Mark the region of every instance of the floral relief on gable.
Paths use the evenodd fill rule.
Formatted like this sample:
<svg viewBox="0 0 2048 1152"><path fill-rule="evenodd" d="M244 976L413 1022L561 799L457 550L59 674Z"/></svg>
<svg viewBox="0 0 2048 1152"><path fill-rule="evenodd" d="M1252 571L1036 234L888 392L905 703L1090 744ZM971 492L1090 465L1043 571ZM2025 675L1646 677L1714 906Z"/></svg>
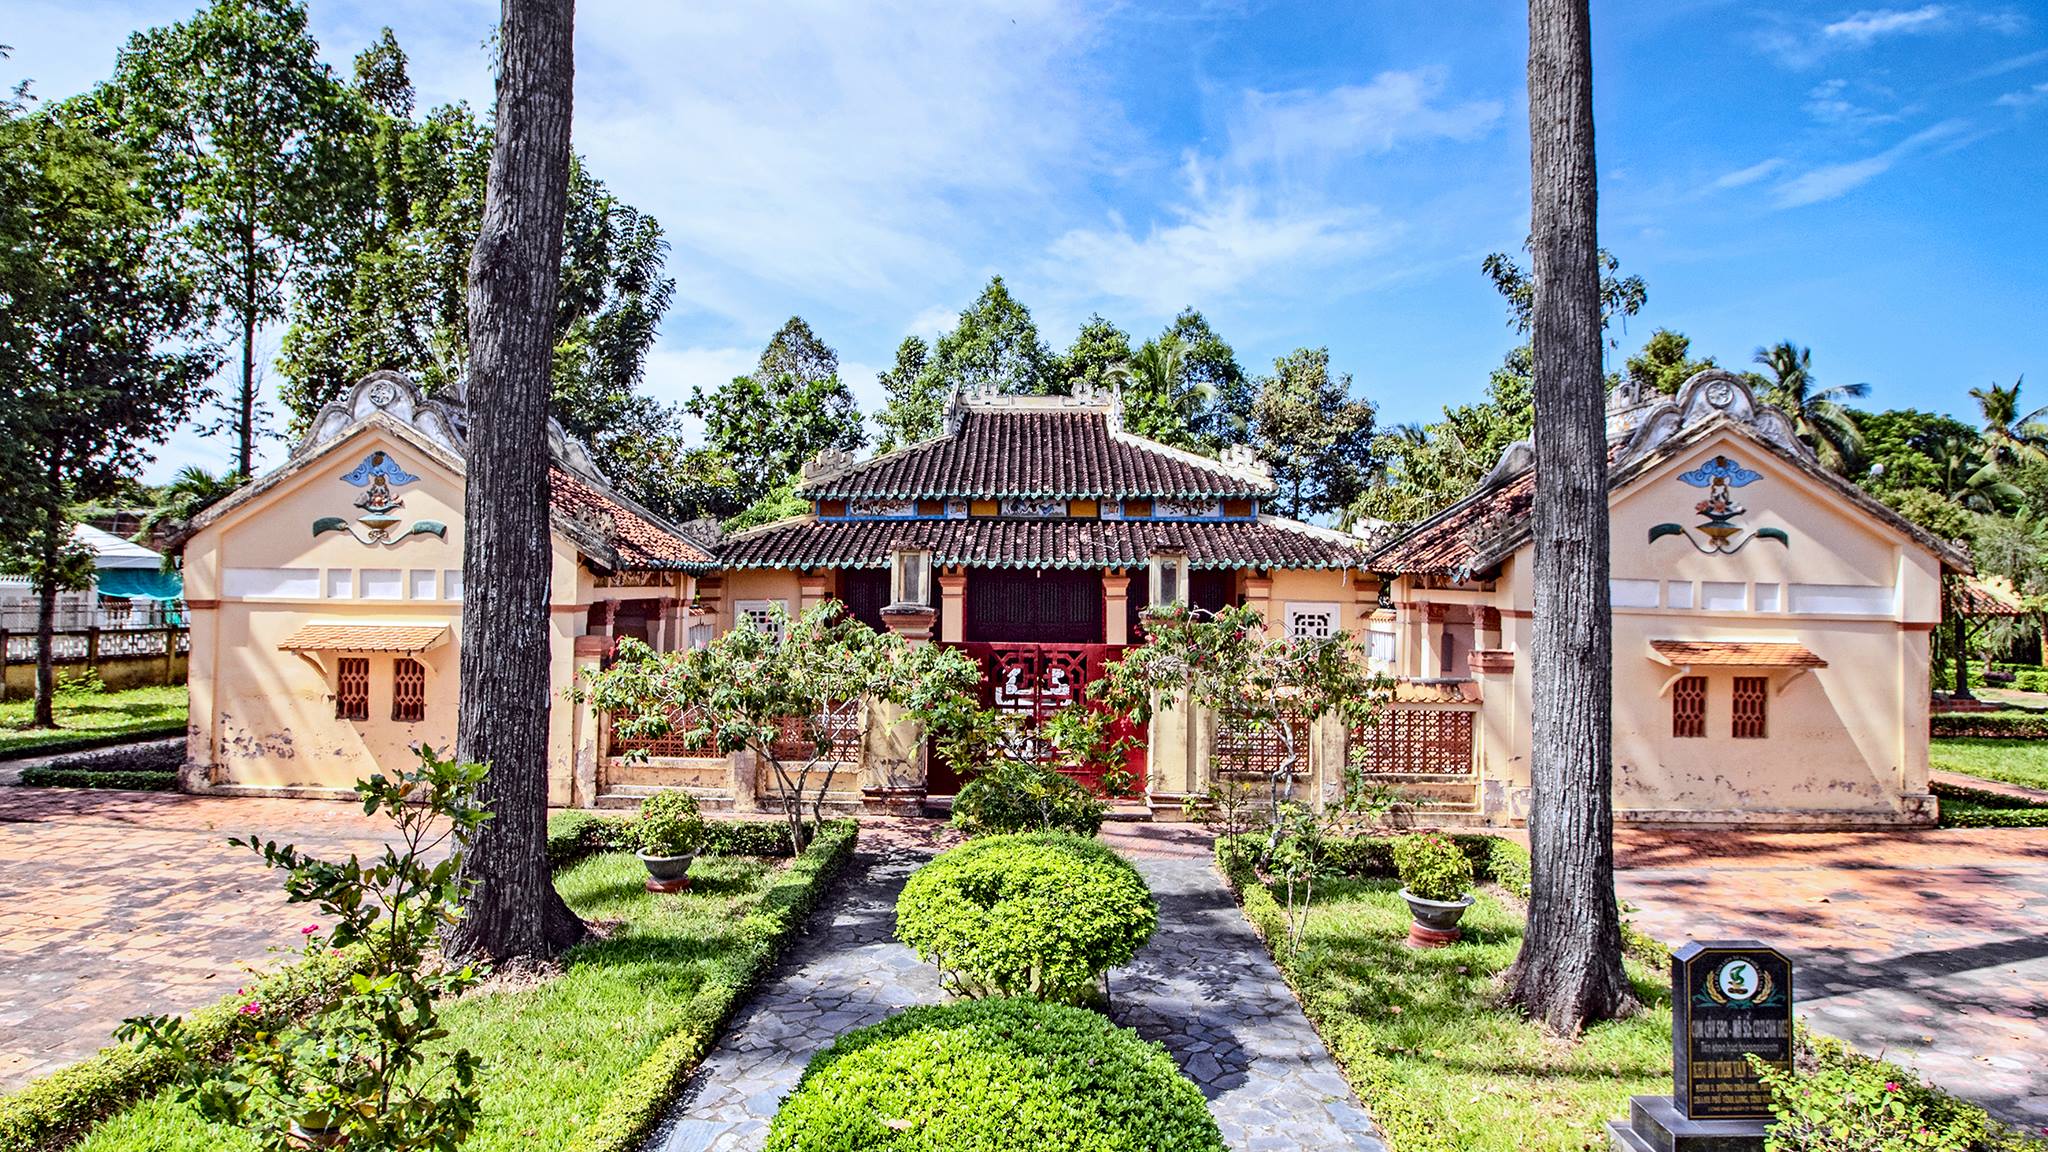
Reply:
<svg viewBox="0 0 2048 1152"><path fill-rule="evenodd" d="M346 516L318 517L311 526L314 537L336 531L344 532L366 546L391 546L416 535L431 535L446 540L446 525L438 520L421 519L400 530L404 501L397 489L419 481L419 476L408 472L391 453L380 449L371 452L353 469L339 478L342 482L362 490L351 503L360 511L352 523Z"/></svg>
<svg viewBox="0 0 2048 1152"><path fill-rule="evenodd" d="M1717 453L1693 468L1677 475L1678 482L1702 492L1703 498L1695 502L1692 510L1703 519L1691 526L1673 522L1654 524L1647 533L1650 544L1668 536L1682 536L1702 553L1732 555L1756 538L1769 539L1789 548L1789 534L1780 528L1752 528L1741 521L1748 511L1735 492L1764 478L1761 473L1745 467L1729 455Z"/></svg>

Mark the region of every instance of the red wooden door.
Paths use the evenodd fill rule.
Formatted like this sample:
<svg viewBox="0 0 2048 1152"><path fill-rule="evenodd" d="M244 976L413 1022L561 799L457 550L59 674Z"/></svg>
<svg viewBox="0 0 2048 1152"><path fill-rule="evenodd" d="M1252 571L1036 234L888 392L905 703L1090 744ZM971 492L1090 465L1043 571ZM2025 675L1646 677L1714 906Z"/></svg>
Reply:
<svg viewBox="0 0 2048 1152"><path fill-rule="evenodd" d="M1055 712L1081 700L1086 686L1105 673L1107 666L1122 655L1123 646L1096 644L1027 643L967 643L956 645L982 664L981 704L1023 717L1028 730ZM929 756L928 792L937 795L951 794L971 771L971 766L949 766L934 752ZM1142 795L1147 766L1142 729L1121 721L1119 735L1134 737L1139 741L1126 758L1125 770L1134 778L1133 793ZM1108 765L1091 765L1080 768L1061 768L1062 772L1102 793ZM1036 745L1035 750L1043 759L1051 755L1051 749Z"/></svg>

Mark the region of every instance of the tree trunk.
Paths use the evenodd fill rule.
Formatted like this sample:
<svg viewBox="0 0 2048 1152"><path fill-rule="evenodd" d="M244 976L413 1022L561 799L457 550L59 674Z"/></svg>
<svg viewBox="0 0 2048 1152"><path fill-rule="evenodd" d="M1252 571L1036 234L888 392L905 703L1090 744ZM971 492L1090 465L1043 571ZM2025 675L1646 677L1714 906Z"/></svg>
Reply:
<svg viewBox="0 0 2048 1152"><path fill-rule="evenodd" d="M460 759L490 764L482 795L493 815L468 847L464 867L474 886L449 944L454 952L500 961L551 956L581 938L585 928L554 889L545 854L551 654L548 597L551 563L547 435L549 389L569 162L573 67L573 0L503 0L495 146L490 163L484 214L469 270L468 450L465 515L465 580L458 741Z"/></svg>
<svg viewBox="0 0 2048 1152"><path fill-rule="evenodd" d="M54 624L58 592L57 566L65 524L60 507L52 504L44 525L40 550L41 577L34 583L38 603L37 626L38 650L37 657L33 727L56 728L54 713L55 670L54 665Z"/></svg>
<svg viewBox="0 0 2048 1152"><path fill-rule="evenodd" d="M255 380L255 352L253 343L257 325L256 310L253 224L245 238L244 279L242 301L241 376L237 400L238 472L245 477L252 475L254 436Z"/></svg>
<svg viewBox="0 0 2048 1152"><path fill-rule="evenodd" d="M1612 659L1609 575L1609 528L1597 241L1588 0L1530 0L1529 96L1531 145L1535 444L1533 674L1530 839L1534 873L1523 948L1509 975L1509 998L1560 1035L1576 1034L1585 1023L1619 1016L1635 1007L1623 970L1619 912L1613 886L1611 723Z"/></svg>

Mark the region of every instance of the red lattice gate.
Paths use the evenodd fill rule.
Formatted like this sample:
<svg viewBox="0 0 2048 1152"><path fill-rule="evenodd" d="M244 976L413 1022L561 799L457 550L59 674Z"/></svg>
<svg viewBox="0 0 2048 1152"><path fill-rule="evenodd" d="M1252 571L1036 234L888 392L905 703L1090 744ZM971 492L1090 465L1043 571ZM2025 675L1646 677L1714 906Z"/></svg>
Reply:
<svg viewBox="0 0 2048 1152"><path fill-rule="evenodd" d="M1080 700L1087 685L1100 678L1125 650L1121 645L1092 644L968 642L954 645L982 664L981 704L1022 717L1030 730L1055 712ZM1133 777L1132 795L1142 795L1146 773L1146 752L1143 729L1127 723L1118 725L1118 735L1138 740L1122 767ZM929 758L928 790L934 795L954 794L965 777L960 768L945 763L935 752ZM1102 793L1108 765L1090 765L1079 769L1060 768L1063 773ZM1050 756L1052 750L1034 741L1032 747L1042 759Z"/></svg>

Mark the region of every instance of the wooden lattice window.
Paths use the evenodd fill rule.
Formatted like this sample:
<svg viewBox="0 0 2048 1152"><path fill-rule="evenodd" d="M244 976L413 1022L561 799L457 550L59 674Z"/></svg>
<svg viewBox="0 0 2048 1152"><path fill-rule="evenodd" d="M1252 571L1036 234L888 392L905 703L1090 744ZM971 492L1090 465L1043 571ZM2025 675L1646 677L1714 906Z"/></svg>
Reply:
<svg viewBox="0 0 2048 1152"><path fill-rule="evenodd" d="M1703 738L1706 734L1706 678L1701 676L1689 676L1679 679L1673 691L1672 735L1678 738Z"/></svg>
<svg viewBox="0 0 2048 1152"><path fill-rule="evenodd" d="M410 723L422 721L425 717L425 694L426 668L420 661L405 657L397 657L394 662L394 691L392 717L394 721Z"/></svg>
<svg viewBox="0 0 2048 1152"><path fill-rule="evenodd" d="M338 662L336 705L338 719L364 721L368 719L369 673L369 659L362 657L342 657Z"/></svg>
<svg viewBox="0 0 2048 1152"><path fill-rule="evenodd" d="M1733 691L1732 735L1736 738L1761 739L1767 737L1767 677L1735 677Z"/></svg>

